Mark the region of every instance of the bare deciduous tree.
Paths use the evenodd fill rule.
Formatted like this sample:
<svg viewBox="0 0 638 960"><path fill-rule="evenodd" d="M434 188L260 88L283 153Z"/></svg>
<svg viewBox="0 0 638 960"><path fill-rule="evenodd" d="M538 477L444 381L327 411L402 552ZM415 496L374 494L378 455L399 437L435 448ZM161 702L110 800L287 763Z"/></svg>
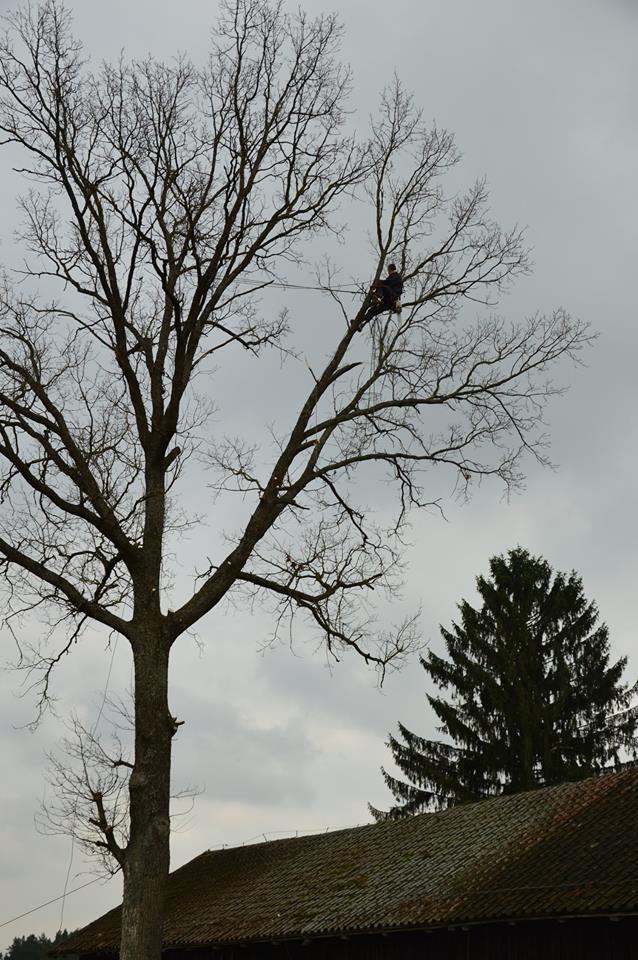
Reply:
<svg viewBox="0 0 638 960"><path fill-rule="evenodd" d="M121 855L129 840L128 806L127 797L129 773L132 768L131 756L116 726L108 742L97 731L96 726L90 728L74 713L67 724L68 732L60 743L58 752L49 754L48 781L53 790L53 800L43 800L41 810L35 821L42 833L70 835L86 852L99 857L101 870L107 875L119 872Z"/></svg>
<svg viewBox="0 0 638 960"><path fill-rule="evenodd" d="M93 827L124 873L122 960L154 960L160 956L163 900L169 865L169 788L172 739L176 729L167 697L169 656L173 643L227 598L243 590L272 599L280 618L305 614L335 656L351 648L383 670L417 643L416 625L410 619L391 632L376 630L367 602L370 588L392 587L397 574L406 511L433 498L423 492L424 467L439 465L455 472L462 487L490 473L515 487L524 452L544 460L541 411L555 390L545 373L556 359L576 355L588 338L585 328L562 311L510 324L488 313L506 284L528 267L521 233L502 231L488 216L485 185L480 182L461 195L447 197L440 179L459 161L451 134L426 125L397 80L389 87L367 141L360 143L346 133L349 75L336 58L340 29L333 17L308 18L262 0L236 0L224 4L207 64L199 69L183 58L168 65L151 59L90 69L71 31L69 14L54 0L12 15L0 49L0 131L26 158L21 171L32 186L21 200L24 243L31 257L20 275L6 274L0 293L0 553L10 615L28 606L45 608L66 639L54 653L40 653L45 698L51 669L91 622L127 638L134 661L135 744L129 785L129 837L122 845L100 796L93 799ZM308 359L308 391L298 399L292 425L275 437L270 465L244 441L226 438L193 389L196 377L239 347L258 357L268 348L290 349L295 326L283 316L263 317L256 294L299 257L303 240L335 231L338 206L353 193L367 199L371 213L370 254L362 272L377 280L390 259L399 263L409 292L402 312L365 321L368 282L361 285L361 306L352 317L333 290L334 308L343 312L343 326L327 355ZM225 554L213 558L188 600L169 610L165 585L166 543L190 454L203 436L218 490L236 490L252 504L249 518ZM381 527L356 499L354 475L376 464L397 483L396 516ZM483 317L467 330L455 322L465 303L486 305ZM61 299L42 299L34 283L60 286ZM321 282L332 291L330 267Z"/></svg>
<svg viewBox="0 0 638 960"><path fill-rule="evenodd" d="M131 748L135 727L134 715L128 702L105 697L96 722L90 727L73 712L66 724L67 732L60 742L56 751L48 754L49 764L47 779L53 795L44 798L36 818L36 825L43 835L68 835L92 858L97 857L99 872L108 877L120 872L121 856L130 839L128 791L130 773L134 767ZM171 832L175 833L174 823L189 815L199 790L192 785L171 793ZM106 736L98 730L100 720L106 712L111 732ZM120 856L113 856L116 850L120 850Z"/></svg>

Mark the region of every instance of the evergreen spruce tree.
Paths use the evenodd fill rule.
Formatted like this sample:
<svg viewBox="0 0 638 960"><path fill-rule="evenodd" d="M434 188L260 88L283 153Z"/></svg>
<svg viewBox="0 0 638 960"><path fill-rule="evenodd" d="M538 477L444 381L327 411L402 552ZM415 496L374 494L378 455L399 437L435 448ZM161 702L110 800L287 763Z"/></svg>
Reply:
<svg viewBox="0 0 638 960"><path fill-rule="evenodd" d="M388 742L394 761L407 779L397 779L381 769L397 804L386 812L369 807L377 819L394 818L475 800L591 776L610 764L618 765L626 752L637 754L638 707L631 705L636 686L630 689L621 681L627 658L610 663L608 628L599 621L596 604L585 599L581 579L575 574L553 573L548 563L519 548L490 560L490 578L476 578L482 604L477 610L464 600L459 606L461 622L441 631L447 650L447 660L430 651L421 664L443 693L449 690L450 696L427 696L441 724L438 728L452 743L421 738L399 723L400 738L390 737Z"/></svg>

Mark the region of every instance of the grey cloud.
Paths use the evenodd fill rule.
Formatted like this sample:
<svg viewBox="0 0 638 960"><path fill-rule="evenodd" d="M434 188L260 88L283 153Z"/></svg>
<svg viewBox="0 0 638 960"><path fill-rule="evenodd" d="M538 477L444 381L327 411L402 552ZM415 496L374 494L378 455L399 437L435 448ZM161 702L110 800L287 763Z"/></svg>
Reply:
<svg viewBox="0 0 638 960"><path fill-rule="evenodd" d="M312 783L309 774L309 765L316 748L299 726L292 721L283 724L261 723L242 715L235 704L216 697L210 701L186 688L176 688L172 694L172 704L188 721L175 743L174 760L174 778L177 789L184 783L191 783L204 788L207 798L214 802L235 802L259 807L287 803L306 804L312 795ZM256 706L259 702L259 692L255 691Z"/></svg>
<svg viewBox="0 0 638 960"><path fill-rule="evenodd" d="M344 54L353 66L358 120L363 129L384 78L397 69L429 117L455 131L464 159L459 184L487 172L496 216L505 223L528 223L536 268L500 306L504 316L520 317L536 309L547 311L560 304L593 324L602 334L582 369L565 368L561 375L572 389L550 407L548 419L557 474L528 465L527 490L505 505L495 484L485 484L468 505L446 502L446 521L434 515L414 516L404 610L423 604L423 636L438 645L438 623L449 623L462 596L472 600L474 579L492 555L520 542L561 569L577 568L610 627L614 654L628 653L635 674L637 661L634 603L636 575L636 357L638 353L635 277L638 125L635 120L637 17L634 2L583 0L513 4L506 0L459 0L452 4L399 0L392 8L351 0L340 5L346 28ZM201 627L202 655L186 640L174 650L171 700L174 711L187 721L176 744L175 780L206 785L187 828L173 839L175 864L209 846L244 840L262 831L346 825L365 820L367 799L382 807L388 798L377 768L389 759L383 741L398 719L426 735L435 732L425 701L424 673L415 663L377 692L373 674L354 658L347 658L330 674L302 630L296 641L297 657L284 647L257 655L271 625L263 614L226 609L218 611ZM34 735L12 728L30 717L33 701L15 701L16 675L1 675L0 746L11 767L11 782L0 798L6 918L62 891L70 845L35 834L32 818L42 790L43 752L61 732L53 718ZM165 57L177 47L200 56L217 5L195 0L180 3L73 0L78 29L95 58L116 56L123 45L134 56L152 50ZM68 657L54 682L61 708L76 704L90 716L108 668L109 654L97 635ZM264 309L285 305L306 353L322 352L339 322L320 295L287 293L265 301ZM291 400L307 374L303 364L281 371L276 358L260 369L271 384L259 415L282 426L291 415ZM210 505L203 474L188 497L209 514L211 522L184 545L189 560L217 547L218 525L239 523L241 504L228 513ZM255 396L246 388L220 411L215 429L250 433L264 424L254 418ZM117 885L90 888L68 903L64 922L80 924L108 907L117 898ZM360 210L354 215L346 246L336 250L347 275L366 275L366 245ZM2 154L0 256L7 263L14 255L11 231L15 178L6 171L7 156ZM220 398L239 381L255 383L255 367L240 357L211 380L209 391ZM5 940L41 927L53 932L60 918L57 906L4 931ZM131 677L128 655L118 649L112 689L125 691ZM433 473L426 483L434 495L450 490L446 478ZM185 590L188 567L178 568L178 590ZM323 0L307 0L308 11L323 9ZM372 499L373 484L361 484L361 495Z"/></svg>

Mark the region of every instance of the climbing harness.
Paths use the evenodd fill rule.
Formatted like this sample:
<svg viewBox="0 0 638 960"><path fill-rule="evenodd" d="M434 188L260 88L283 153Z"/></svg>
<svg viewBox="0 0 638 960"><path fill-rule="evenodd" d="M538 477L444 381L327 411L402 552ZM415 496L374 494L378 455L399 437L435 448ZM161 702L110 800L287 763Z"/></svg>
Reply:
<svg viewBox="0 0 638 960"><path fill-rule="evenodd" d="M376 308L384 307L376 311L379 313L387 312L393 314L400 314L402 308L400 295L390 302L377 288L372 288L370 292L370 308Z"/></svg>

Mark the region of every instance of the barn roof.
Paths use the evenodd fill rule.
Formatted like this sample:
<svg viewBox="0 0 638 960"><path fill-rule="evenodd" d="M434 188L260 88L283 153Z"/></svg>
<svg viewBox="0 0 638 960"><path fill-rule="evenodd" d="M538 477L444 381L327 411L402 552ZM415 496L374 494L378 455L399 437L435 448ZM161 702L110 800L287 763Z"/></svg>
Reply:
<svg viewBox="0 0 638 960"><path fill-rule="evenodd" d="M510 919L573 916L638 914L638 769L631 769L587 780L494 799L403 820L204 853L170 875L164 934L166 946L191 946L388 931ZM55 952L90 953L114 949L118 942L120 911L118 907L80 931Z"/></svg>

